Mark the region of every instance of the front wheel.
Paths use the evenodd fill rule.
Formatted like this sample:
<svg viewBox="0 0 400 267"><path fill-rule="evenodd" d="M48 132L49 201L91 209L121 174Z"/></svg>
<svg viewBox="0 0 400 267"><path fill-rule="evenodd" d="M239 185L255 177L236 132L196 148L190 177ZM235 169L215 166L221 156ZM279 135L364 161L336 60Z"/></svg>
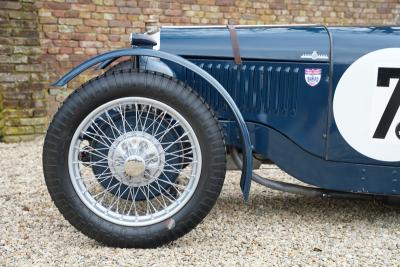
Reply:
<svg viewBox="0 0 400 267"><path fill-rule="evenodd" d="M106 74L84 85L70 96L55 115L49 127L44 144L43 159L45 179L50 194L57 207L67 220L81 232L107 245L123 247L155 247L174 240L193 229L210 211L220 192L225 174L225 148L222 135L217 121L210 109L195 92L172 78L153 73L128 71L124 72Z"/></svg>

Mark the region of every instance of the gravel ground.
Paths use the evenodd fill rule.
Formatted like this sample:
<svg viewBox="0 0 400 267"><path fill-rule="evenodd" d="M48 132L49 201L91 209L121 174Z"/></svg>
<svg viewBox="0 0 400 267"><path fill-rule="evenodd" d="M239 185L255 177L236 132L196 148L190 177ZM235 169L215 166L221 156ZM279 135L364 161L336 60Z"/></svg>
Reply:
<svg viewBox="0 0 400 267"><path fill-rule="evenodd" d="M323 200L276 192L254 184L252 188L251 197L248 203L243 202L238 184L240 173L236 171L228 172L224 188L215 208L201 225L184 237L166 246L156 249L121 249L105 247L79 233L63 219L51 201L45 186L41 166L41 149L43 141L39 139L34 142L15 144L0 144L0 265L98 265L173 266L201 265L294 266L300 265L313 266L400 266L400 213L398 208L384 205L379 203L336 200ZM263 166L262 174L286 180L292 179L275 167Z"/></svg>

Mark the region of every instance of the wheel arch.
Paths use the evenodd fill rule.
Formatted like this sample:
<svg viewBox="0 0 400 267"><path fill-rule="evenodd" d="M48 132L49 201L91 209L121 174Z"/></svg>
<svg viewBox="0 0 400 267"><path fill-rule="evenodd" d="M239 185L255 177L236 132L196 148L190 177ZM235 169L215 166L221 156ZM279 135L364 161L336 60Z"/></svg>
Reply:
<svg viewBox="0 0 400 267"><path fill-rule="evenodd" d="M252 147L250 139L250 135L243 117L239 109L232 98L226 90L217 80L204 70L193 63L179 56L161 51L139 48L127 48L108 52L98 55L83 62L71 70L54 83L51 85L60 87L65 85L81 73L94 66L99 64L99 68L104 68L120 57L127 56L145 56L157 58L172 62L192 71L201 77L210 84L212 88L218 92L224 100L232 112L239 128L241 139L243 146L243 164L240 184L243 194L244 199L248 200L252 176Z"/></svg>

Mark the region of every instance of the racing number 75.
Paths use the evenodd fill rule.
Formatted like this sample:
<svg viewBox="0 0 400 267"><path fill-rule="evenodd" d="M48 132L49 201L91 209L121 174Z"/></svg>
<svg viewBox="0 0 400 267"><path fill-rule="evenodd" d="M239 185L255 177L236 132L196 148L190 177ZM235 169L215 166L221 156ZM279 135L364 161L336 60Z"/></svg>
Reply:
<svg viewBox="0 0 400 267"><path fill-rule="evenodd" d="M389 87L390 79L393 78L398 78L399 80L397 83L392 95L386 107L377 127L373 136L373 138L379 139L383 139L385 138L397 112L400 105L400 68L378 68L377 86L382 87Z"/></svg>

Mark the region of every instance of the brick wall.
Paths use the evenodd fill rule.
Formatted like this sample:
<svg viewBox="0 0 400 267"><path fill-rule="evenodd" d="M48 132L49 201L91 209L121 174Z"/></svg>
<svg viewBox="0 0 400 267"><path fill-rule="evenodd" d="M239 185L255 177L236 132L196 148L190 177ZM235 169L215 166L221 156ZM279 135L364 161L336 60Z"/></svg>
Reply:
<svg viewBox="0 0 400 267"><path fill-rule="evenodd" d="M45 131L46 117L54 113L61 101L79 84L95 73L91 72L81 76L66 89L56 89L48 86L49 81L53 81L62 74L88 57L107 51L128 46L128 37L131 32L143 32L147 22L154 21L162 25L203 24L265 24L298 23L323 23L331 25L396 24L400 22L399 14L400 6L399 0L348 1L332 0L276 0L272 1L250 0L180 0L176 1L164 0L139 0L135 1L125 0L56 0L50 1L17 0L13 1L0 1L0 90L0 133L5 141L16 141L29 139Z"/></svg>
<svg viewBox="0 0 400 267"><path fill-rule="evenodd" d="M46 89L48 77L47 76L47 71L42 59L43 51L41 47L39 36L37 18L37 8L32 2L26 1L1 1L0 6L0 87L1 91L0 102L0 135L4 141L9 142L32 139L36 134L40 134L45 131L47 122L47 110Z"/></svg>

